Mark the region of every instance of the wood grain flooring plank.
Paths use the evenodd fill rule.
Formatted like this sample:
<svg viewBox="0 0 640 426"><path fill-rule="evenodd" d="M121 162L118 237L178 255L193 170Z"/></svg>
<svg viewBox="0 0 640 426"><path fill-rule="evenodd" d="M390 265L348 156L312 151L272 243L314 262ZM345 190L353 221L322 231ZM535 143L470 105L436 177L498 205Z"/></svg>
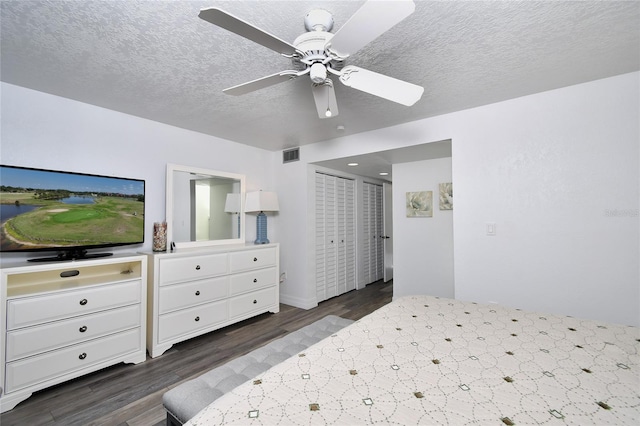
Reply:
<svg viewBox="0 0 640 426"><path fill-rule="evenodd" d="M166 413L162 406L162 396L169 388L162 388L139 399L132 402L124 407L108 413L91 421L87 426L109 426L119 424L125 424L129 426L146 426L161 422L166 419Z"/></svg>
<svg viewBox="0 0 640 426"><path fill-rule="evenodd" d="M142 399L146 396L166 387L178 379L177 375L169 374L139 375L133 372L125 372L125 374L110 382L105 383L88 394L71 404L54 408L51 412L56 421L65 420L74 424L88 424L96 418L124 407L134 401Z"/></svg>

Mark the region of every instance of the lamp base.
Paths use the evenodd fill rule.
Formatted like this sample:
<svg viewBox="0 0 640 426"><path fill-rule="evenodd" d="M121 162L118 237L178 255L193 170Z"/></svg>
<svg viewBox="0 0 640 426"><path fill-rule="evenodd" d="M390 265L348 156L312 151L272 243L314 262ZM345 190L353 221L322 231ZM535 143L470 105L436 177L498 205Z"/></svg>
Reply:
<svg viewBox="0 0 640 426"><path fill-rule="evenodd" d="M269 242L267 235L267 217L264 212L260 212L257 216L257 230L256 234L257 238L254 242L256 244L268 244Z"/></svg>

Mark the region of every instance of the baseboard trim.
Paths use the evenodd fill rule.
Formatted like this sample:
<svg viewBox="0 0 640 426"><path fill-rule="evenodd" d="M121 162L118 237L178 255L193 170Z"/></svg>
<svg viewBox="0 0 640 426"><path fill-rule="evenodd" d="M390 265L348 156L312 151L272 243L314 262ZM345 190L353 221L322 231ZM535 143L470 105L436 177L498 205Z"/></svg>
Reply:
<svg viewBox="0 0 640 426"><path fill-rule="evenodd" d="M280 303L281 303L298 308L308 310L314 308L318 306L316 299L304 299L284 294L280 294Z"/></svg>

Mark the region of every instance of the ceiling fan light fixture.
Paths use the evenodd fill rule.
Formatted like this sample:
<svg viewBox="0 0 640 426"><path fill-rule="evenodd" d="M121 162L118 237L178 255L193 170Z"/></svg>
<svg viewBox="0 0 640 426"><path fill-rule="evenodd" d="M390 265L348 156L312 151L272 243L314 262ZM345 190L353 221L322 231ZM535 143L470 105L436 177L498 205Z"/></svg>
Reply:
<svg viewBox="0 0 640 426"><path fill-rule="evenodd" d="M312 64L310 68L310 77L313 83L319 84L324 83L327 77L327 72L326 67L322 64L317 62Z"/></svg>

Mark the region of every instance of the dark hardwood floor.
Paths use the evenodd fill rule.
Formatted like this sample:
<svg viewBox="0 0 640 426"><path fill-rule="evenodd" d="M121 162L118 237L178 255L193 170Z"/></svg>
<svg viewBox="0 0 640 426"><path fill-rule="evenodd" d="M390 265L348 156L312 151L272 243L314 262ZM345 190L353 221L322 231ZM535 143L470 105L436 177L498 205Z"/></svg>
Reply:
<svg viewBox="0 0 640 426"><path fill-rule="evenodd" d="M38 392L12 410L0 415L0 426L17 425L130 425L158 426L164 424L166 415L162 405L162 395L171 388L228 361L330 314L356 320L390 302L392 297L392 281L385 283L379 282L370 284L361 290L353 291L320 303L317 308L305 310L282 304L279 314L264 314L190 340L175 345L161 356L136 365L120 364Z"/></svg>

